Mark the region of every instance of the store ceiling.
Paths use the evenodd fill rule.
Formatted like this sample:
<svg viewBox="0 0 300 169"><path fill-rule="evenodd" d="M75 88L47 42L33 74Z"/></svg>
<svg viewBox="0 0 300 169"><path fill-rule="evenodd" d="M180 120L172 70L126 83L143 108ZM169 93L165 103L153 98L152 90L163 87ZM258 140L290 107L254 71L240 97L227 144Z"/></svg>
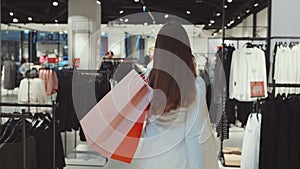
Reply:
<svg viewBox="0 0 300 169"><path fill-rule="evenodd" d="M222 22L222 13L223 9L222 0L97 0L101 1L102 9L102 23L106 24L112 21L111 23L142 24L157 24L164 23L171 18L166 16L165 14L174 15L188 21L189 23L196 24L204 24L206 29L216 29L221 28ZM17 21L21 23L67 23L68 11L68 0L2 0L2 23L13 23ZM226 15L225 13L226 20L226 24L231 25L227 27L232 27L241 22L243 18L245 18L252 13L258 12L267 6L267 0L226 0L227 2ZM53 6L54 1L58 1L58 6ZM128 15L139 13L139 15L129 16Z"/></svg>

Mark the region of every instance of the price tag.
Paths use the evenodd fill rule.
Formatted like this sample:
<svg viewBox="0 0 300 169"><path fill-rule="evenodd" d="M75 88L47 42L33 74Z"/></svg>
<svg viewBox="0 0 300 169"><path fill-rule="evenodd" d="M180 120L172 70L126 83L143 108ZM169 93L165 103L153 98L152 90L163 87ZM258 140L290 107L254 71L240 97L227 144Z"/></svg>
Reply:
<svg viewBox="0 0 300 169"><path fill-rule="evenodd" d="M251 97L265 97L265 95L264 82L262 81L260 82L250 82L251 84L250 83L251 89Z"/></svg>

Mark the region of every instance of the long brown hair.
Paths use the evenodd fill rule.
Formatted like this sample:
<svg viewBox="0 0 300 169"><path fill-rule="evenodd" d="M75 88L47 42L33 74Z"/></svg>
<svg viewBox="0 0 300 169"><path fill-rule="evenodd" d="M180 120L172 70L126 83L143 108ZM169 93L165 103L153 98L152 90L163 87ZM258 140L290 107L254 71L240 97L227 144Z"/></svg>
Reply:
<svg viewBox="0 0 300 169"><path fill-rule="evenodd" d="M172 21L164 25L159 32L156 40L154 54L154 61L153 68L149 76L149 84L153 89L157 89L161 91L161 92L155 92L152 100L150 109L152 113L165 113L177 108L182 107L186 107L190 105L195 99L196 88L195 85L195 80L196 74L194 62L194 57L191 50L188 36L184 28L178 23ZM162 91L165 96L161 97Z"/></svg>

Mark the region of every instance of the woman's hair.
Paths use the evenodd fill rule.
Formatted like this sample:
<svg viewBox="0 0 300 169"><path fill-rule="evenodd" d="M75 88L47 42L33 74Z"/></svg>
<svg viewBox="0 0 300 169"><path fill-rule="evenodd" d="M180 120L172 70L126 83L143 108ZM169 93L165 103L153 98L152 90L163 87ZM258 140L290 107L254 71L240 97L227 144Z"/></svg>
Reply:
<svg viewBox="0 0 300 169"><path fill-rule="evenodd" d="M193 103L195 99L196 88L195 84L195 80L196 74L194 62L194 57L191 50L188 36L184 28L178 23L172 21L164 25L159 32L156 41L154 53L154 63L153 68L149 76L149 85L154 89L159 89L166 95L162 97L161 92L155 92L151 103L150 111L153 113L157 113L168 112L174 109L181 107L186 107Z"/></svg>

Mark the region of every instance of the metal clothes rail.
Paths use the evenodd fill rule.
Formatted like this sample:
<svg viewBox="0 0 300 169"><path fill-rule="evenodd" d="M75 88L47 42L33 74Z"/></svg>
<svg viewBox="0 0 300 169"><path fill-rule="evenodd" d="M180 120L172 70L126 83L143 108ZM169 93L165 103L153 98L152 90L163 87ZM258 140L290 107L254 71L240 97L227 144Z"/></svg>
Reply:
<svg viewBox="0 0 300 169"><path fill-rule="evenodd" d="M22 104L16 103L0 102L0 107L29 107L27 108L34 107L51 107L52 109L53 121L52 119L53 131L53 169L56 169L56 151L55 143L56 137L56 129L55 124L56 126L56 120L55 113L56 105L54 101L53 100L52 104ZM25 120L27 117L31 117L30 115L25 113L25 109L22 109L22 111L20 114L16 113L0 113L0 118L20 117L21 117L22 123L22 131L23 149L23 169L26 169L26 129Z"/></svg>

